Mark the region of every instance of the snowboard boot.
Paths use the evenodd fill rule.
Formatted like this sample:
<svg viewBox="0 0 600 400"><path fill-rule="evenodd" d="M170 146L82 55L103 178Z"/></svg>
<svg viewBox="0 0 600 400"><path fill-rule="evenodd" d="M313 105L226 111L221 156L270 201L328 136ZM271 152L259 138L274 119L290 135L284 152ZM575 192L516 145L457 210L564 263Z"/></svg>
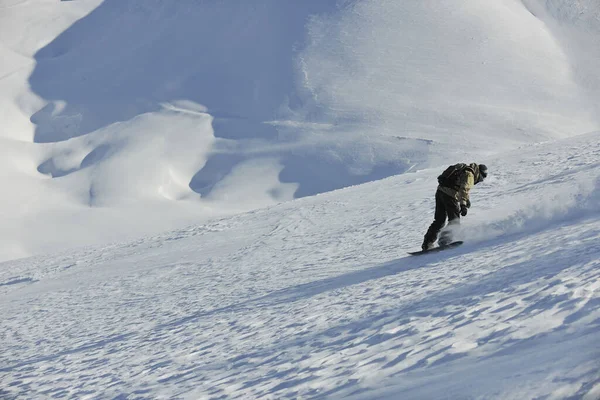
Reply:
<svg viewBox="0 0 600 400"><path fill-rule="evenodd" d="M447 231L442 231L442 232L438 241L438 245L442 247L445 246L446 246L453 242L451 232Z"/></svg>
<svg viewBox="0 0 600 400"><path fill-rule="evenodd" d="M424 241L421 247L423 251L426 251L430 250L434 247L434 243L430 242Z"/></svg>

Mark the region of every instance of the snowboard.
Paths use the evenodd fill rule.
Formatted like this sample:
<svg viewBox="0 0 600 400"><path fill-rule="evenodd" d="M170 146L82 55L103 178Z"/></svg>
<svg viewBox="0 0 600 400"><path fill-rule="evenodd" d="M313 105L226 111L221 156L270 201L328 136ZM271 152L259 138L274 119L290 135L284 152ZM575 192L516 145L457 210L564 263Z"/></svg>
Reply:
<svg viewBox="0 0 600 400"><path fill-rule="evenodd" d="M422 255L445 250L459 246L463 244L463 241L456 241L449 244L442 246L438 246L428 250L422 250L414 252L408 252L408 254L413 255Z"/></svg>

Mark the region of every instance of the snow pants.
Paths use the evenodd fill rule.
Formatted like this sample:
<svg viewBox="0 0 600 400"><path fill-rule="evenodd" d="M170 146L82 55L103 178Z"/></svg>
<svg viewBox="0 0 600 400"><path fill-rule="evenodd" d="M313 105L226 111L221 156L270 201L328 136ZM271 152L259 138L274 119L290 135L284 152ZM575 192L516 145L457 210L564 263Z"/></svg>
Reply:
<svg viewBox="0 0 600 400"><path fill-rule="evenodd" d="M424 244L433 244L436 240L439 233L445 225L447 218L449 226L457 224L460 222L460 208L459 204L455 199L439 190L437 190L435 196L436 204L435 209L434 220L427 231L424 238ZM441 235L439 241L439 245L444 245L452 242L452 234L451 230L445 230Z"/></svg>

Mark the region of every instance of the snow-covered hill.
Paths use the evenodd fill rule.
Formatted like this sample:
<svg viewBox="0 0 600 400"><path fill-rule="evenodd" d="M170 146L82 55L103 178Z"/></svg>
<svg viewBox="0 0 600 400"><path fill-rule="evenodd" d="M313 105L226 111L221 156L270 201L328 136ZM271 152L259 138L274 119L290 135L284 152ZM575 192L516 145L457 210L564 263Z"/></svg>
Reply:
<svg viewBox="0 0 600 400"><path fill-rule="evenodd" d="M472 191L473 206L462 224L463 247L417 258L405 254L418 246L432 215L435 168L298 200L127 243L85 249L0 264L1 384L5 398L60 398L195 399L206 398L507 399L598 399L600 390L600 131L558 142L550 142L489 158L491 177Z"/></svg>
<svg viewBox="0 0 600 400"><path fill-rule="evenodd" d="M122 240L266 206L470 157L479 158L527 143L579 134L598 129L599 6L595 0L571 0L398 2L393 0L317 0L299 1L257 0L252 2L128 0L0 0L0 176L3 194L0 199L0 259L9 259L87 244Z"/></svg>
<svg viewBox="0 0 600 400"><path fill-rule="evenodd" d="M0 0L0 261L0 296L0 399L223 399L227 398L476 399L600 399L600 46L600 4L595 0L450 0L406 2L391 0L218 1L214 0ZM485 162L491 175L472 191L472 207L456 235L466 241L460 248L412 258L432 218L437 174L453 162Z"/></svg>

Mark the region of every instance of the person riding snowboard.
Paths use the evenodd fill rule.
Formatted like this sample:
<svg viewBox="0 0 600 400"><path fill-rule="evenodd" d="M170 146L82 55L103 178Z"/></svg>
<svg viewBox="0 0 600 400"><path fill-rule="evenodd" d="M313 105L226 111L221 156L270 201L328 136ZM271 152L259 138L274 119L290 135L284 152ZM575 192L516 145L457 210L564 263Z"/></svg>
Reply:
<svg viewBox="0 0 600 400"><path fill-rule="evenodd" d="M428 250L432 248L440 231L444 227L447 217L449 227L460 223L460 216L466 216L471 204L469 197L469 193L472 187L478 183L482 182L487 176L487 167L483 164L478 164L474 163L468 164L460 163L448 167L438 178L439 185L435 195L436 204L435 209L434 220L425 234L422 246L422 250ZM440 236L438 243L441 247L452 243L452 233L450 229L446 229Z"/></svg>

